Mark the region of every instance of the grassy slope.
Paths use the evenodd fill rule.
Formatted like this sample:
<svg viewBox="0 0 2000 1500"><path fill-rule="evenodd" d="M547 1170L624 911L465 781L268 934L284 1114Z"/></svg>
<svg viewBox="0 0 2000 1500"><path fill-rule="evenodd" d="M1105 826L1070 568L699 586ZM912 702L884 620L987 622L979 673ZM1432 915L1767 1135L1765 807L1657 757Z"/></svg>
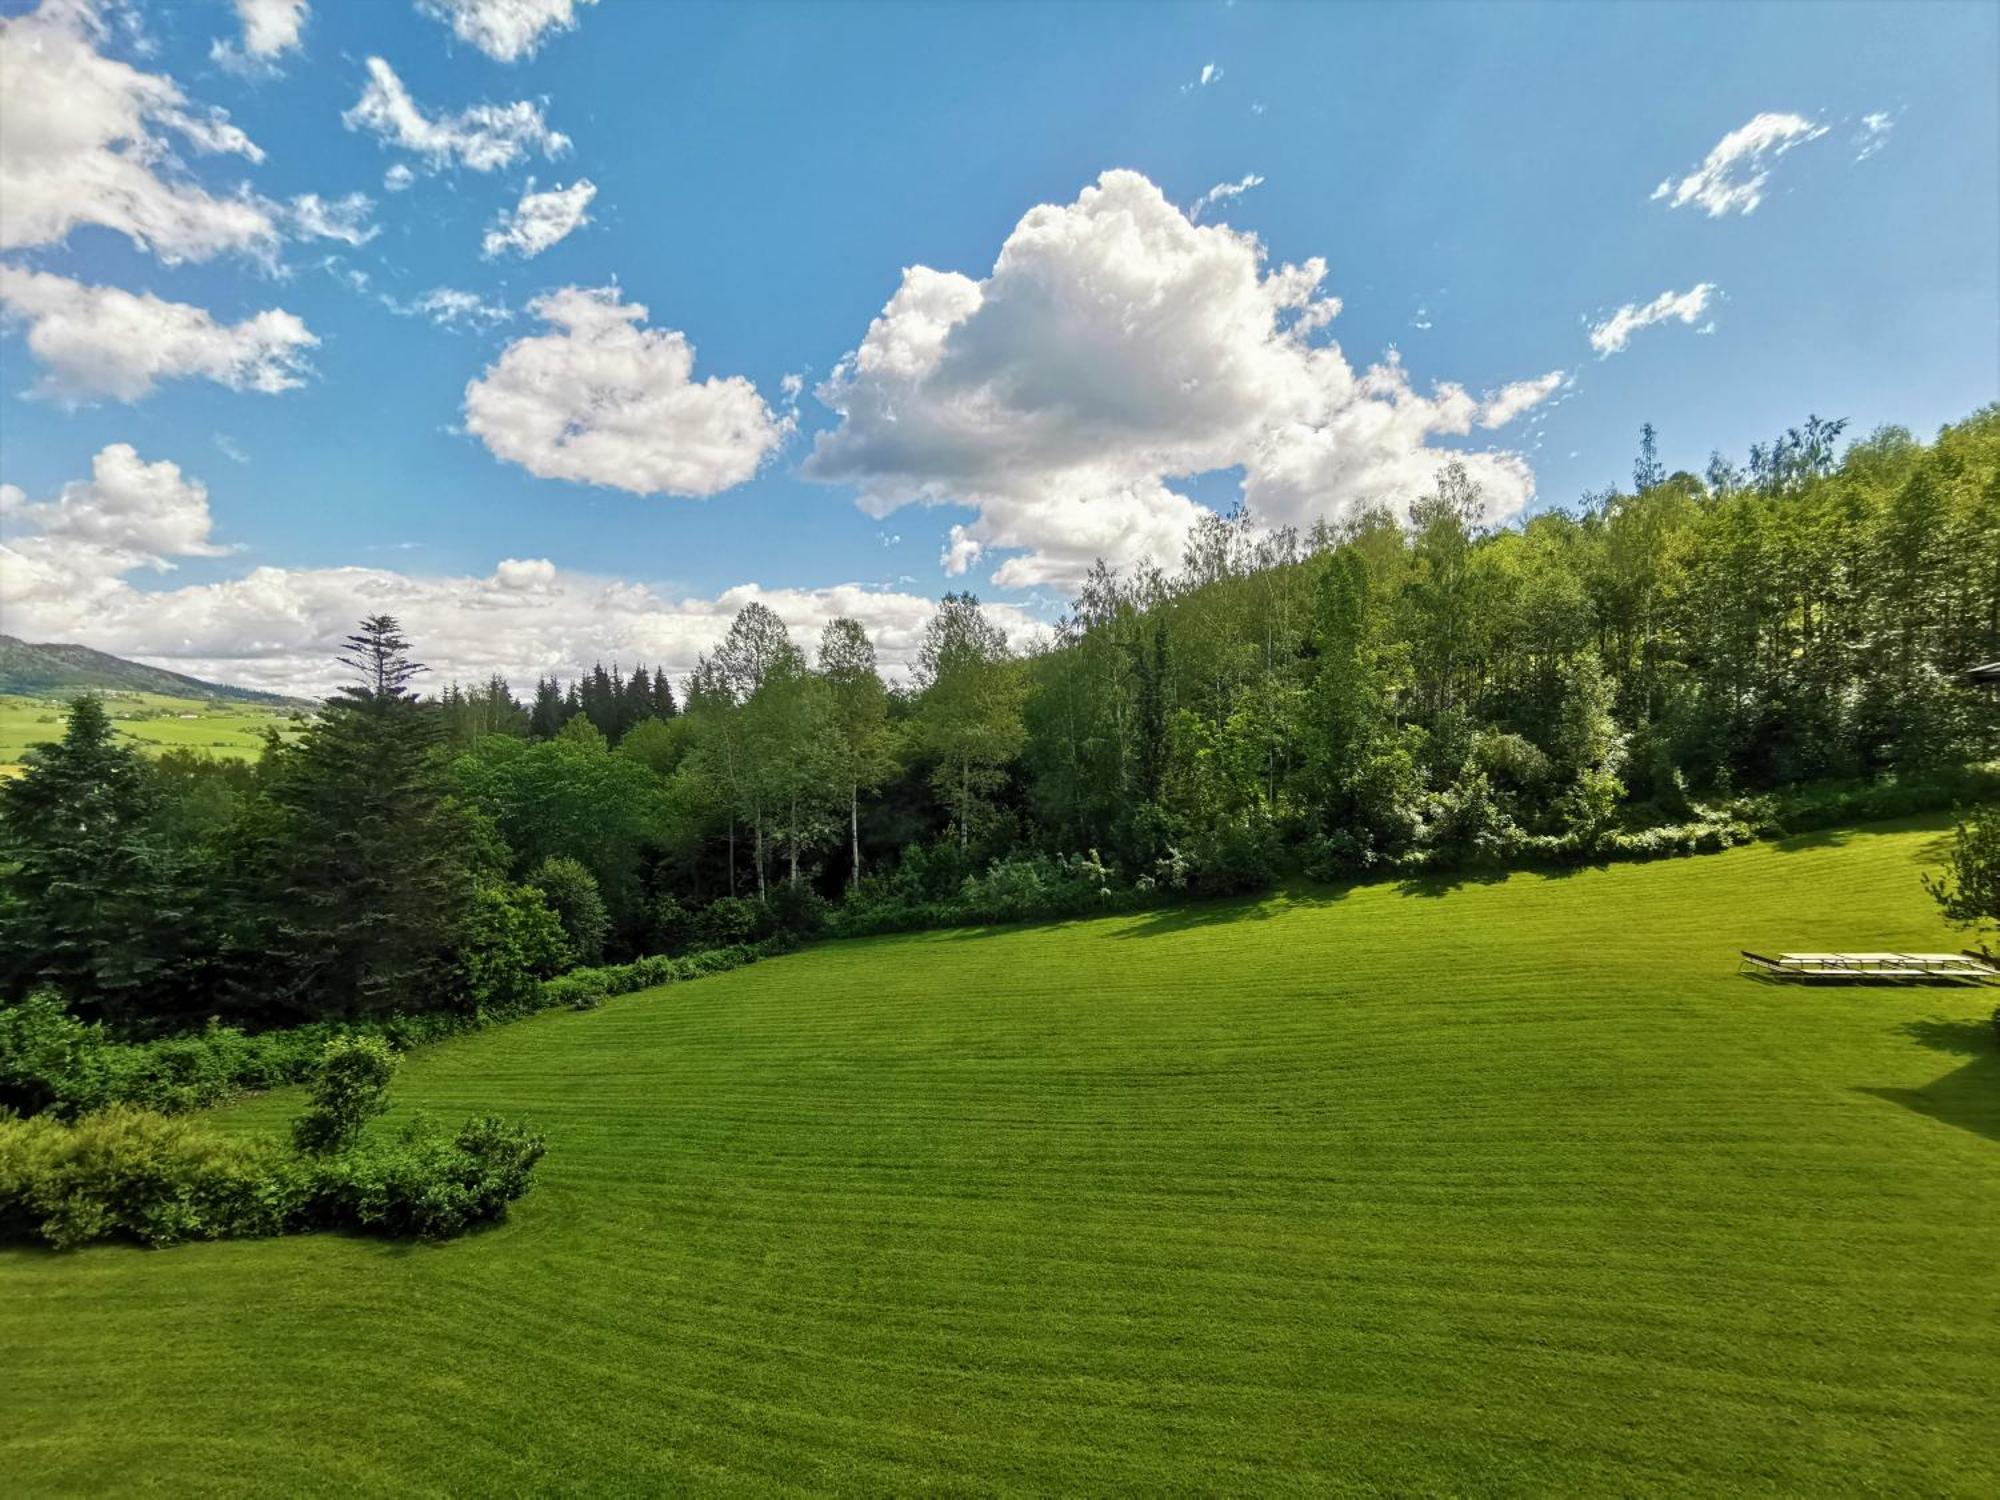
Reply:
<svg viewBox="0 0 2000 1500"><path fill-rule="evenodd" d="M407 1066L401 1097L452 1118L488 1108L533 1117L553 1139L539 1186L501 1229L439 1248L335 1238L0 1258L0 1468L19 1492L150 1482L175 1490L682 1488L708 1493L1062 1490L2000 1492L2000 1060L1980 1023L1990 991L1768 988L1734 977L1735 948L1947 945L1915 877L1936 832L1904 829L1817 837L1708 858L1408 894L1388 886L1068 926L853 942L451 1043ZM232 1111L232 1126L275 1123L291 1102L273 1097Z"/></svg>
<svg viewBox="0 0 2000 1500"><path fill-rule="evenodd" d="M223 759L254 759L261 753L263 732L269 727L286 728L295 709L175 698L150 693L108 692L101 695L116 729L147 751L174 748L198 749ZM18 764L29 745L61 738L67 698L60 696L40 697L0 694L0 771Z"/></svg>

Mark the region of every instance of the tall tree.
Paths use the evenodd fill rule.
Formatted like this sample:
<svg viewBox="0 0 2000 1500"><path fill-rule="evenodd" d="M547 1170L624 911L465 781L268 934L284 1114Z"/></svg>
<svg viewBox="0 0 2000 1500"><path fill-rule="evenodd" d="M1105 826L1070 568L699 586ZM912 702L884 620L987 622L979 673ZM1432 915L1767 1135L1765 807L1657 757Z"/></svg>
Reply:
<svg viewBox="0 0 2000 1500"><path fill-rule="evenodd" d="M878 671L875 649L860 620L837 616L824 627L819 645L818 669L831 694L832 769L846 792L850 851L849 886L859 885L863 862L859 833L859 808L862 791L872 791L894 773L893 737L888 724L888 699Z"/></svg>
<svg viewBox="0 0 2000 1500"><path fill-rule="evenodd" d="M265 960L253 980L296 1012L353 1017L422 1006L440 983L492 846L447 795L434 718L423 710L408 686L420 671L394 617L379 614L364 621L339 659L356 674L293 744L276 750L269 795L273 816L262 830L258 849L263 918L254 942Z"/></svg>
<svg viewBox="0 0 2000 1500"><path fill-rule="evenodd" d="M985 616L974 594L947 593L927 624L915 675L920 695L914 727L920 746L933 762L933 785L951 806L961 851L968 848L974 814L982 796L1002 780L1004 768L1021 749L1025 736L1021 712L1026 683L1007 650L1005 633Z"/></svg>
<svg viewBox="0 0 2000 1500"><path fill-rule="evenodd" d="M196 869L161 835L159 794L148 769L134 750L119 744L100 700L84 695L71 703L62 740L31 749L21 776L0 783L0 968L11 991L42 983L54 985L85 1014L121 1021L156 1019L191 1002L215 937L201 918L201 883Z"/></svg>

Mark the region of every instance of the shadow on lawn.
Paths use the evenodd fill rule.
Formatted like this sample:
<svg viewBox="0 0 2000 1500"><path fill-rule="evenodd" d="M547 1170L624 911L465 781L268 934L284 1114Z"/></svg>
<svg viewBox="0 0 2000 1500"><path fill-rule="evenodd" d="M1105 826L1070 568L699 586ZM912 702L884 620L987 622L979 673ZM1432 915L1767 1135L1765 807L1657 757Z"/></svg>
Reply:
<svg viewBox="0 0 2000 1500"><path fill-rule="evenodd" d="M1845 827L1833 827L1788 836L1772 841L1771 846L1776 852L1789 854L1844 846L1852 839L1855 830Z"/></svg>
<svg viewBox="0 0 2000 1500"><path fill-rule="evenodd" d="M1897 1029L1926 1047L1971 1059L1960 1067L1919 1089L1864 1088L1859 1091L1893 1102L1927 1117L2000 1142L2000 1044L1996 1044L1990 1022L1931 1020L1906 1022Z"/></svg>

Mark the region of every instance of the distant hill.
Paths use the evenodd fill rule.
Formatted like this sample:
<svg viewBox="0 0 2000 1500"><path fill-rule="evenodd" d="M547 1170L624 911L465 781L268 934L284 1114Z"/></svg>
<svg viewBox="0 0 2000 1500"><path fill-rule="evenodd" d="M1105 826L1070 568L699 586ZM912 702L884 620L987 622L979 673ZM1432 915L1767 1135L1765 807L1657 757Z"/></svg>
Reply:
<svg viewBox="0 0 2000 1500"><path fill-rule="evenodd" d="M150 693L181 698L206 698L281 706L301 702L282 695L204 681L194 677L134 662L76 644L30 643L0 633L0 693L40 696L79 690Z"/></svg>

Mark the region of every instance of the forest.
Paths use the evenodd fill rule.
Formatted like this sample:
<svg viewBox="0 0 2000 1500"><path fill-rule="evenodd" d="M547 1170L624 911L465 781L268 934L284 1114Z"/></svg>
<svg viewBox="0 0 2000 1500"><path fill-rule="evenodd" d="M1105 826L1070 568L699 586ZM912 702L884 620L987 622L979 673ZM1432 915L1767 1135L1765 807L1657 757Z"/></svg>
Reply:
<svg viewBox="0 0 2000 1500"><path fill-rule="evenodd" d="M149 761L116 740L94 699L74 703L64 733L0 791L0 977L8 999L45 989L79 1018L137 1038L223 1022L250 1028L502 1008L566 969L796 936L1070 913L1124 903L1257 890L1295 874L1323 880L1699 851L1748 838L1802 805L1895 812L1962 799L1999 752L2000 704L1964 674L2000 655L2000 408L1987 408L1924 442L1891 427L1841 448L1842 423L1814 420L1705 473L1663 472L1647 428L1629 486L1498 529L1481 526L1481 496L1456 465L1401 515L1380 509L1299 535L1240 512L1204 518L1175 571L1097 568L1047 640L1011 644L968 592L944 596L907 681L886 681L861 623L837 618L810 642L752 603L679 686L644 666L543 683L523 702L503 679L425 693L421 651L387 615L365 621L341 658L352 678L299 735L243 765L176 751Z"/></svg>

